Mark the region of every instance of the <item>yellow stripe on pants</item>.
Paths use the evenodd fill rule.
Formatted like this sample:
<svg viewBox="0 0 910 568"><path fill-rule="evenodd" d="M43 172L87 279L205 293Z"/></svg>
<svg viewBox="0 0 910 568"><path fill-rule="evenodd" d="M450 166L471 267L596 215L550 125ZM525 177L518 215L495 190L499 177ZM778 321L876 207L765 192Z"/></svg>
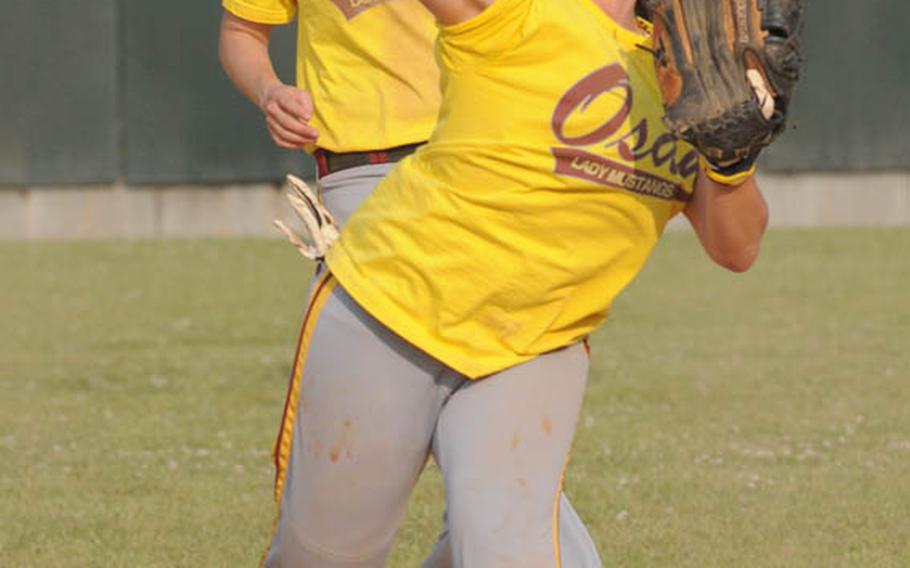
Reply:
<svg viewBox="0 0 910 568"><path fill-rule="evenodd" d="M275 465L275 478L274 495L276 506L276 514L273 522L272 537L260 561L260 567L264 566L279 521L281 498L286 478L292 443L294 425L296 420L299 395L302 376L310 343L320 315L325 304L331 296L337 284L337 280L333 278L330 272L326 272L314 289L303 320L295 354L279 432L273 450L273 457Z"/></svg>

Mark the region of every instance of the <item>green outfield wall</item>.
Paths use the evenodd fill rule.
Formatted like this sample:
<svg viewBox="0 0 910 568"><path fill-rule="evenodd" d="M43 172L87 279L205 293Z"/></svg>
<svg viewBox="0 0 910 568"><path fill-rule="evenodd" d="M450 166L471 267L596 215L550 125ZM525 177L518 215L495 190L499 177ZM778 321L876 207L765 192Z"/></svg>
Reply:
<svg viewBox="0 0 910 568"><path fill-rule="evenodd" d="M0 25L0 186L99 184L121 181L128 185L171 184L215 184L277 180L284 171L312 172L310 163L302 155L273 148L256 109L233 90L217 62L217 32L221 9L217 0L140 2L120 0L0 0L3 15ZM763 160L769 172L910 170L910 40L903 30L910 19L910 4L889 0L815 0L809 2L805 38L806 69L793 106L792 128ZM278 30L273 48L280 75L287 80L293 79L294 29Z"/></svg>

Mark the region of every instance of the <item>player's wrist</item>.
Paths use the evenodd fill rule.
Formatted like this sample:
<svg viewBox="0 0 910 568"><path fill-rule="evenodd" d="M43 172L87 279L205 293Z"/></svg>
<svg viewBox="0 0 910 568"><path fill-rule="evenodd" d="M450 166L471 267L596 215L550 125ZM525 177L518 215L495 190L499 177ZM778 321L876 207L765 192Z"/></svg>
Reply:
<svg viewBox="0 0 910 568"><path fill-rule="evenodd" d="M728 187L735 187L740 185L750 178L755 173L757 163L758 153L754 154L734 163L722 166L713 163L702 155L699 155L699 163L707 178L716 183Z"/></svg>
<svg viewBox="0 0 910 568"><path fill-rule="evenodd" d="M257 98L257 106L263 111L265 111L267 105L276 91L286 85L276 78L273 78L264 82L259 90L259 94Z"/></svg>

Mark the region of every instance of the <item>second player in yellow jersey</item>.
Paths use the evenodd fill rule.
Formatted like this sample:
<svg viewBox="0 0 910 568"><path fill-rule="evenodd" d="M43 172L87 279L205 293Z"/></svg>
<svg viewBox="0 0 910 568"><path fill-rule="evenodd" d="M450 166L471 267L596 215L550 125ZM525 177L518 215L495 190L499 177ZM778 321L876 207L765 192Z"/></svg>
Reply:
<svg viewBox="0 0 910 568"><path fill-rule="evenodd" d="M335 152L377 150L425 141L435 124L439 103L438 70L431 51L436 31L431 15L415 0L222 0L225 10L248 21L271 25L285 24L293 21L299 11L298 32L297 85L311 94L314 102L311 123L319 132L318 142L309 149L320 148Z"/></svg>

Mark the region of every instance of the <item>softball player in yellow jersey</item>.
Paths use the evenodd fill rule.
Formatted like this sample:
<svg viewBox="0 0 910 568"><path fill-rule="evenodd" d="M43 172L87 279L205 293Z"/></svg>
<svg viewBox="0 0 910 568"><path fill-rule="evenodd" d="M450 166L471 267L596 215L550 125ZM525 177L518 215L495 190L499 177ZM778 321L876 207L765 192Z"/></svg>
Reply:
<svg viewBox="0 0 910 568"><path fill-rule="evenodd" d="M341 225L396 162L427 140L436 119L440 99L438 70L432 54L432 43L437 31L431 14L413 0L224 0L225 16L223 20L220 51L225 70L238 87L262 109L271 136L279 147L312 151L317 159L320 195ZM282 84L276 77L267 51L271 27L293 21L299 11L298 34L297 87ZM560 529L564 552L576 565L599 566L594 545L570 503L562 496L560 504ZM432 565L446 565L450 556L444 531ZM284 427L293 422L294 413L285 413ZM280 546L277 537L271 546L272 558ZM278 446L289 441L290 436L281 436ZM281 500L280 487L275 498Z"/></svg>
<svg viewBox="0 0 910 568"><path fill-rule="evenodd" d="M237 87L262 109L270 134L277 145L289 149L305 149L315 155L321 198L342 224L393 164L426 141L435 123L439 105L439 74L431 49L437 31L431 15L415 0L223 0L225 15L222 25L220 53L224 68ZM271 27L293 21L298 14L297 87L284 84L277 78L267 51Z"/></svg>
<svg viewBox="0 0 910 568"><path fill-rule="evenodd" d="M442 68L443 100L438 124L428 144L399 164L353 216L326 258L330 269L313 292L294 371L287 423L279 447L279 488L283 497L273 561L282 566L383 566L414 483L431 451L437 458L446 484L447 534L427 564L478 567L584 566L566 558L559 523L561 482L588 373L583 339L604 320L614 297L637 275L670 218L684 211L712 260L740 272L754 262L768 214L753 178L725 187L700 172L695 150L671 137L663 125L649 37L635 22L633 0L423 0L441 23L437 54Z"/></svg>

